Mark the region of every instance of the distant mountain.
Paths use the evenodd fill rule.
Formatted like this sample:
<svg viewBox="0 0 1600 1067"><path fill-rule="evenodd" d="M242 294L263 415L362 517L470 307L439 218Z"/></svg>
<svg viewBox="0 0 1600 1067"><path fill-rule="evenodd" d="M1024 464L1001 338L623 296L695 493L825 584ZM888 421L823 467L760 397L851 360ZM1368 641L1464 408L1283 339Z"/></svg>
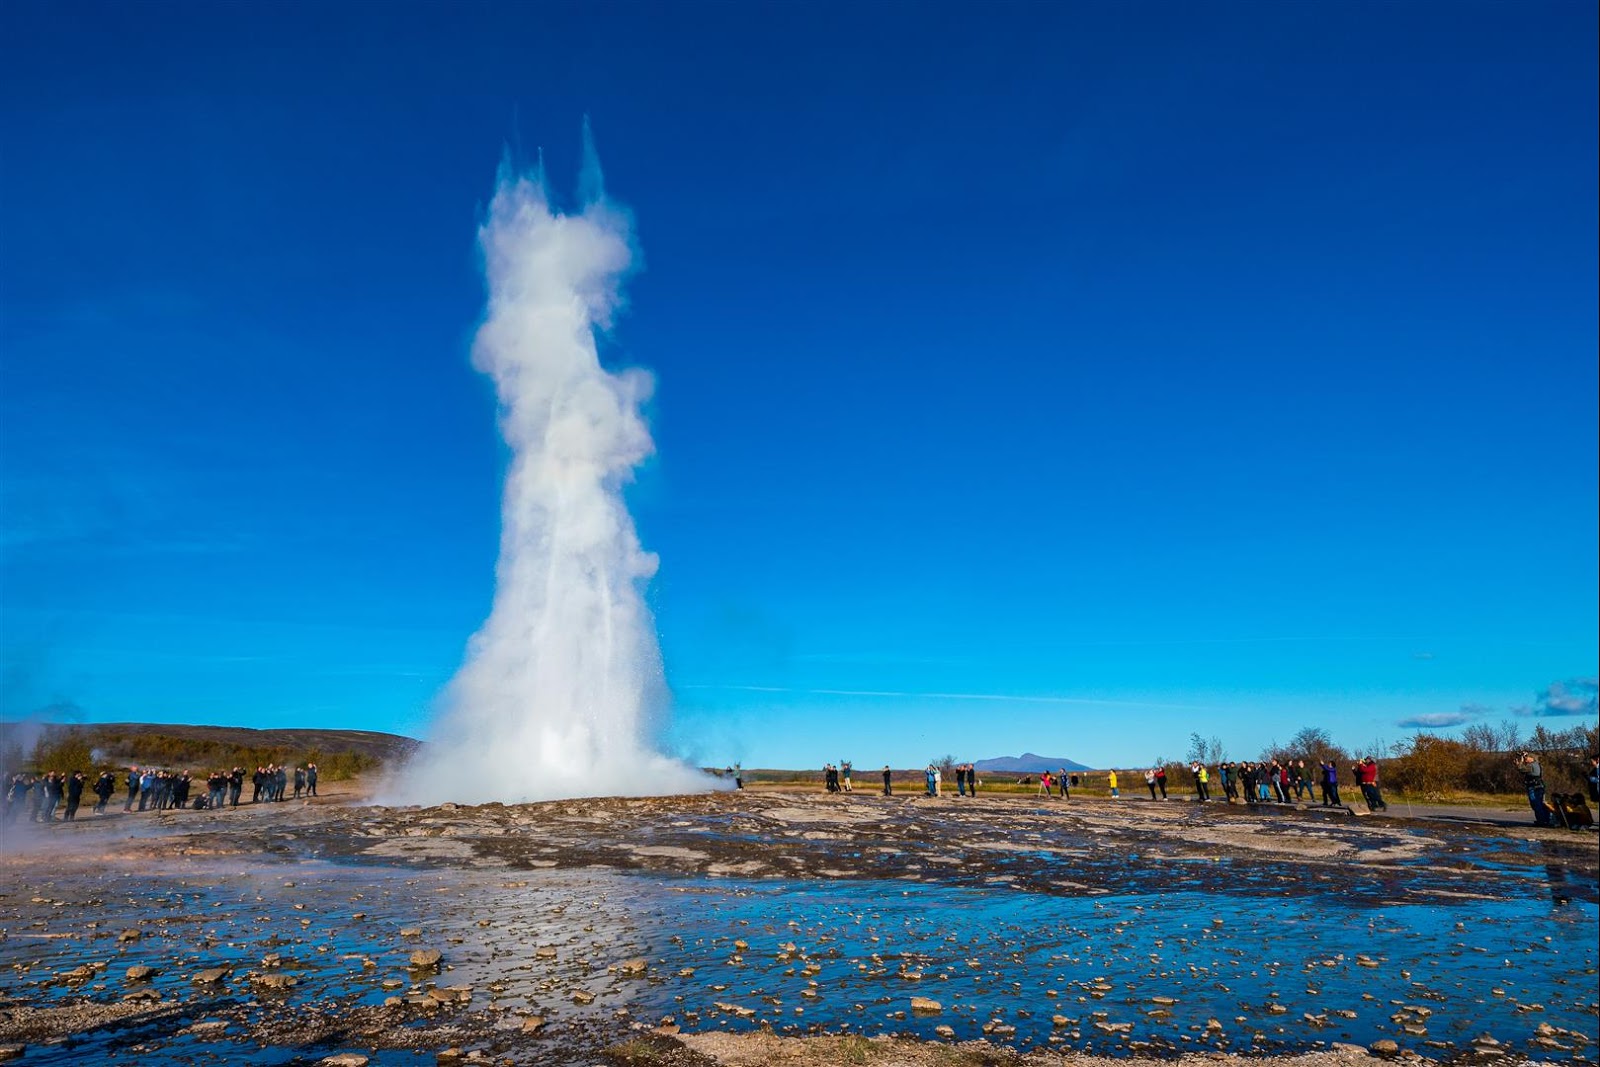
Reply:
<svg viewBox="0 0 1600 1067"><path fill-rule="evenodd" d="M980 772L1003 773L1031 773L1035 774L1045 771L1053 772L1063 768L1069 771L1084 771L1092 769L1084 765L1064 758L1043 756L1029 752L1017 757L1006 756L988 759L974 762L974 766Z"/></svg>

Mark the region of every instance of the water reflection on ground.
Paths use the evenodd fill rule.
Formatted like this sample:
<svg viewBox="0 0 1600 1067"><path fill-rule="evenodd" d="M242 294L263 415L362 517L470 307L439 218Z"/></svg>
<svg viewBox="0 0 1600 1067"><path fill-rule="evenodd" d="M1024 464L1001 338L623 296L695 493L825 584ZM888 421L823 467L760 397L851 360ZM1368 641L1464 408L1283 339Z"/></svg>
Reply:
<svg viewBox="0 0 1600 1067"><path fill-rule="evenodd" d="M1434 1059L1503 1048L1539 1060L1594 1060L1598 897L1583 855L1564 843L1452 831L1315 822L1273 838L1273 852L1241 846L1241 823L1182 821L1183 834L1137 840L1125 825L1070 824L1052 812L1017 811L1002 833L989 813L964 811L961 833L925 834L912 807L841 828L788 801L786 807L684 819L681 807L577 835L545 817L547 833L525 834L520 809L418 817L362 838L329 823L270 825L275 862L206 855L191 835L152 866L118 856L10 864L0 885L0 1012L79 1011L82 1024L33 1042L24 1062L302 1063L342 1048L365 1048L377 1064L429 1063L443 1041L549 1065L590 1063L634 1023L701 1029L898 1033L936 1040L986 1039L1019 1048L1062 1047L1121 1057L1195 1050L1278 1052L1386 1039ZM768 871L804 867L805 876L722 874L760 853ZM441 951L439 971L411 966L417 948ZM622 853L633 868L598 864Z"/></svg>
<svg viewBox="0 0 1600 1067"><path fill-rule="evenodd" d="M1592 1034L1597 911L1591 902L1552 908L1548 898L1375 908L1334 895L1285 898L1182 892L1088 899L844 881L816 886L698 884L662 887L687 897L681 920L687 954L699 960L696 979L726 985L728 994L780 1029L849 1026L859 1031L906 1030L931 1038L941 1025L966 1038L999 1032L1015 1044L1070 1042L1071 1046L1112 1055L1146 1042L1169 1047L1294 1049L1338 1039L1366 1044L1383 1037L1437 1056L1438 1041L1460 1048L1486 1032L1508 1042L1536 1036L1537 1022ZM913 995L940 1001L938 1015L908 1011ZM749 942L749 951L732 950L735 938Z"/></svg>

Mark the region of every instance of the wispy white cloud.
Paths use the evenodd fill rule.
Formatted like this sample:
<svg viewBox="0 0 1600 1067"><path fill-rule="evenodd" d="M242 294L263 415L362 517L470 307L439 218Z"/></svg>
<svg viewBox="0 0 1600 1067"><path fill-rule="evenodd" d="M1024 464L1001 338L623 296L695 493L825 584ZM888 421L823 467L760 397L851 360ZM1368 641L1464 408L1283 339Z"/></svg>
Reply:
<svg viewBox="0 0 1600 1067"><path fill-rule="evenodd" d="M1572 717L1585 716L1593 718L1600 714L1600 679L1586 677L1553 682L1537 695L1533 707L1515 709L1519 715L1538 717Z"/></svg>
<svg viewBox="0 0 1600 1067"><path fill-rule="evenodd" d="M1478 716L1464 709L1456 712L1426 713L1398 720L1396 726L1403 728L1416 728L1427 729L1446 728L1461 725L1474 720Z"/></svg>

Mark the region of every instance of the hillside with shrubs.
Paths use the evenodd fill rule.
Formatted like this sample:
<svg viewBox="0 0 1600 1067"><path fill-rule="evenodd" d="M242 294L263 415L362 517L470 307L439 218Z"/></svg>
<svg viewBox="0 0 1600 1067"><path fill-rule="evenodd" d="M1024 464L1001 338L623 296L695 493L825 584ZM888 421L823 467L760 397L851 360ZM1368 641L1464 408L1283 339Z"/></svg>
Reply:
<svg viewBox="0 0 1600 1067"><path fill-rule="evenodd" d="M398 735L366 731L301 729L272 729L133 723L24 726L8 723L0 743L0 765L6 772L62 770L98 771L150 766L189 771L274 765L289 766L315 762L325 780L348 779L401 759L415 749L418 741Z"/></svg>

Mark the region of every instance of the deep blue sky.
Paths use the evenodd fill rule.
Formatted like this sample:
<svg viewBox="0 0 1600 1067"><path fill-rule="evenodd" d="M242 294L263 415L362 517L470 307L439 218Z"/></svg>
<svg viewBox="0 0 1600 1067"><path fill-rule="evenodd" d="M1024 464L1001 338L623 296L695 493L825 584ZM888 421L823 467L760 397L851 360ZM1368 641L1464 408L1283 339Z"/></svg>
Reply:
<svg viewBox="0 0 1600 1067"><path fill-rule="evenodd" d="M558 183L576 175L580 119L591 114L611 193L634 212L644 260L608 358L655 370L657 456L631 493L643 540L663 561L651 593L677 703L675 737L700 760L765 765L915 763L946 751L974 758L1030 749L1102 765L1182 752L1192 729L1220 736L1237 757L1312 724L1355 746L1408 734L1413 717L1488 718L1592 706L1596 653L1596 9L1594 3L853 5L97 5L0 4L0 491L4 718L67 706L86 718L423 730L428 706L490 606L502 458L490 385L470 368L466 347L482 309L474 229L504 145L543 150Z"/></svg>

